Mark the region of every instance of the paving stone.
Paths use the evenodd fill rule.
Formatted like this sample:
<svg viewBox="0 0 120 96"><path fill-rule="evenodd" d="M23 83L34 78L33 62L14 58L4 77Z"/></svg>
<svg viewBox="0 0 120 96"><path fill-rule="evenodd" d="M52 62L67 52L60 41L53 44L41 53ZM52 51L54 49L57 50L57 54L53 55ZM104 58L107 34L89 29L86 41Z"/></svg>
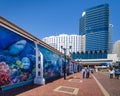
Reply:
<svg viewBox="0 0 120 96"><path fill-rule="evenodd" d="M91 74L89 79L84 78L86 79L84 79L80 78L82 77L80 72L78 73L77 73L67 76L67 78L65 81L64 78L59 79L48 83L43 86L39 86L32 84L25 86L24 86L17 88L9 90L4 92L3 96L104 96L102 92L96 82L92 76ZM79 92L78 90L77 95L73 94L69 94L64 92L56 92L53 90L59 87L60 86L65 86L69 88L65 90L72 91L74 91L74 89L68 89L71 88L75 88L79 89ZM82 83L78 83L74 82L69 82L70 78L71 79L74 81L79 81L81 82L82 79L82 81ZM78 78L73 78L75 77L80 77ZM2 96L1 94L0 96Z"/></svg>

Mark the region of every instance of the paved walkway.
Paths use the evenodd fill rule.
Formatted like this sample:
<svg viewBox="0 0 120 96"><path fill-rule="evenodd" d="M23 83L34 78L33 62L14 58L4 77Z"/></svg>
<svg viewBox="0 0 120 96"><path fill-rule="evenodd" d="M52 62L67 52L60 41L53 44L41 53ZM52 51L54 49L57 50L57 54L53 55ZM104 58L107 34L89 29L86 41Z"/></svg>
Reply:
<svg viewBox="0 0 120 96"><path fill-rule="evenodd" d="M46 85L43 86L29 85L14 89L6 91L7 92L4 92L3 96L104 96L104 95L100 88L96 82L93 76L91 74L89 79L82 79L81 77L81 73L77 73L67 76L67 79L65 80L62 78L46 84Z"/></svg>
<svg viewBox="0 0 120 96"><path fill-rule="evenodd" d="M109 78L109 74L104 72L97 72L93 74L95 75L90 75L90 78L88 79L82 79L81 77L81 73L77 73L67 76L67 79L65 80L62 78L46 84L47 85L41 86L40 86L32 84L28 85L13 89L4 92L0 92L0 96L120 96L120 79L111 79Z"/></svg>
<svg viewBox="0 0 120 96"><path fill-rule="evenodd" d="M109 73L103 72L98 72L94 74L94 75L101 84L106 90L109 94L111 96L120 96L120 79L114 79L116 78L110 79L109 77Z"/></svg>

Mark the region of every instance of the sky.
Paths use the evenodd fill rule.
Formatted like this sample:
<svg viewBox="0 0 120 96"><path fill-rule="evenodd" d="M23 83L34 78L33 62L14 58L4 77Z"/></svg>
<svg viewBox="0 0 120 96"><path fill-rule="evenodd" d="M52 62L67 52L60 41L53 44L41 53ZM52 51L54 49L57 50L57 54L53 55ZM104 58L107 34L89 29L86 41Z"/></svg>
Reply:
<svg viewBox="0 0 120 96"><path fill-rule="evenodd" d="M113 43L118 40L120 40L120 34L119 36L120 28L120 11L119 13L120 7L120 0L0 0L0 15L14 24L28 32L40 39L50 36L55 36L61 34L79 34L79 19L81 18L82 14L82 12L89 8L102 4L109 4L110 8L110 24L113 24L112 35L112 41Z"/></svg>

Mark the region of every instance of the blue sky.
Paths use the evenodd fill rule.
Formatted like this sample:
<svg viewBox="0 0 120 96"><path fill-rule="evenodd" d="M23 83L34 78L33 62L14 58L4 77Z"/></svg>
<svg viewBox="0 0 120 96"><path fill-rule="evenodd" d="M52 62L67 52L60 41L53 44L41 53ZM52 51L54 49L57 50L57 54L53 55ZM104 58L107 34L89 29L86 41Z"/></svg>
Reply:
<svg viewBox="0 0 120 96"><path fill-rule="evenodd" d="M23 29L35 36L41 39L47 36L57 35L65 33L66 34L79 34L79 20L81 16L83 11L89 8L102 4L108 3L110 6L110 23L114 25L112 34L113 44L116 40L120 40L119 31L120 33L120 14L119 9L120 11L120 0L0 0L0 15Z"/></svg>

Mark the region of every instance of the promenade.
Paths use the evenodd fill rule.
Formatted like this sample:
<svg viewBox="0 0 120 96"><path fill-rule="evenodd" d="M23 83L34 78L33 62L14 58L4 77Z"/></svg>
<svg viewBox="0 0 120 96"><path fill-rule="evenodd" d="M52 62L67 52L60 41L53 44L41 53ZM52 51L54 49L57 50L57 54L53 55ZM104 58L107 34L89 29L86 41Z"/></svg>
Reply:
<svg viewBox="0 0 120 96"><path fill-rule="evenodd" d="M109 74L104 73L100 72L94 73L94 75L91 74L89 79L82 79L81 76L81 72L77 73L67 76L67 79L65 80L62 78L46 84L43 86L38 86L33 84L25 86L23 86L19 88L12 89L4 92L0 96L120 96L120 80L113 79L109 79Z"/></svg>
<svg viewBox="0 0 120 96"><path fill-rule="evenodd" d="M109 73L99 72L95 73L94 75L100 83L106 90L110 95L111 96L120 96L120 78L118 79L114 79L116 78L110 79L109 77Z"/></svg>

